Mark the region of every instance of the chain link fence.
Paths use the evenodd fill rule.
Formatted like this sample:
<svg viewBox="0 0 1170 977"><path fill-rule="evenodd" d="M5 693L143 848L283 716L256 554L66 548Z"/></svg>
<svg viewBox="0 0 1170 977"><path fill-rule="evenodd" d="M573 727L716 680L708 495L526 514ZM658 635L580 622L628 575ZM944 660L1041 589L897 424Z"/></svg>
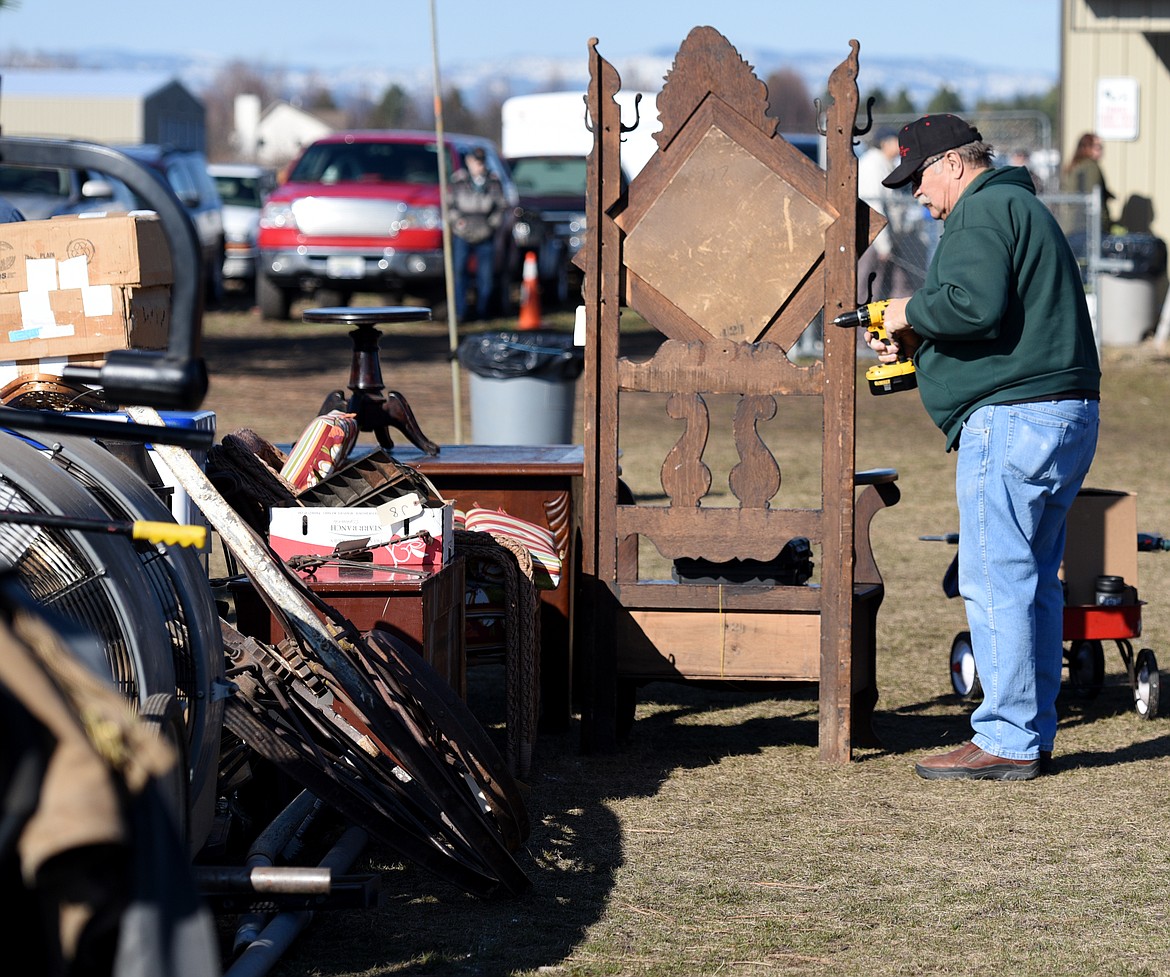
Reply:
<svg viewBox="0 0 1170 977"><path fill-rule="evenodd" d="M1110 260L1102 257L1101 199L1099 193L1085 194L1060 192L1060 155L1052 144L1052 129L1048 117L1039 111L1014 112L964 112L962 117L979 129L985 141L995 148L997 165L1026 165L1032 172L1038 195L1054 214L1076 254L1091 305L1098 290L1099 276L1111 270ZM860 297L874 300L899 295L907 295L922 286L943 226L905 189L890 202L886 214L891 250L884 276L870 287L859 278ZM791 352L794 357L822 356L822 318L817 317ZM874 115L870 135L885 127L897 130L919 116ZM859 140L858 153L867 149L866 136Z"/></svg>

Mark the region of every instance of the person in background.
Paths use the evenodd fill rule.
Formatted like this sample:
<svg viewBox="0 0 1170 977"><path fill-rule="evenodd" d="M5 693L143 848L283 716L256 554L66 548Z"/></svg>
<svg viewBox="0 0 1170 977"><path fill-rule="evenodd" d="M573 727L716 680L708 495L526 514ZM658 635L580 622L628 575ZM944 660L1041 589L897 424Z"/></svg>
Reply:
<svg viewBox="0 0 1170 977"><path fill-rule="evenodd" d="M487 169L485 151L477 146L464 156L464 166L453 174L450 186L450 212L457 321L464 322L467 309L468 264L472 257L475 261L476 318L482 320L487 317L494 278L494 236L504 217L507 202L499 177Z"/></svg>
<svg viewBox="0 0 1170 977"><path fill-rule="evenodd" d="M1114 194L1108 189L1100 163L1103 152L1103 141L1093 132L1086 132L1079 139L1073 156L1062 174L1061 190L1069 193L1090 194L1098 187L1101 192L1101 230L1103 235L1108 235L1113 227L1108 204L1114 199Z"/></svg>
<svg viewBox="0 0 1170 977"><path fill-rule="evenodd" d="M865 337L884 363L895 360L900 349L914 358L923 405L946 436L946 450L957 450L956 484L959 519L958 575L984 698L971 716L972 739L957 749L919 761L914 770L925 779L1031 780L1047 765L1054 745L1063 661L1063 592L1058 573L1064 549L1066 517L1094 457L1098 433L1100 372L1094 336L1077 261L1057 222L1035 193L1031 177L1024 167L992 167L992 149L974 127L955 115L927 115L904 127L899 134L901 163L883 182L891 189L911 185L915 199L946 225L922 286L911 297L892 299L884 314L889 343Z"/></svg>
<svg viewBox="0 0 1170 977"><path fill-rule="evenodd" d="M893 249L895 231L892 210L897 194L881 184L895 167L898 154L898 136L893 128L881 128L876 132L870 148L863 153L858 162L858 197L889 220L887 225L860 258L858 264L858 303L863 304L871 300L904 293L907 287L905 277L895 263ZM874 275L872 286L869 280Z"/></svg>
<svg viewBox="0 0 1170 977"><path fill-rule="evenodd" d="M1030 155L1026 149L1018 148L1011 152L1009 159L1009 165L1027 168L1031 176L1035 190L1038 194L1043 191L1042 181L1031 167Z"/></svg>
<svg viewBox="0 0 1170 977"><path fill-rule="evenodd" d="M25 220L23 214L14 206L5 199L0 196L0 223L21 221Z"/></svg>

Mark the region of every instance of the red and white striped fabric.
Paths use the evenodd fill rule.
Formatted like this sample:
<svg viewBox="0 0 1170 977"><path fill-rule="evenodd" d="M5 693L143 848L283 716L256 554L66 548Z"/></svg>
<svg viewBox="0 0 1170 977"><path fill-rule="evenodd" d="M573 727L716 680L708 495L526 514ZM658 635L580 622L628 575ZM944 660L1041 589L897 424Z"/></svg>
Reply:
<svg viewBox="0 0 1170 977"><path fill-rule="evenodd" d="M290 453L279 474L298 491L311 487L330 474L345 460L356 441L359 432L355 414L332 411L314 419L306 428Z"/></svg>
<svg viewBox="0 0 1170 977"><path fill-rule="evenodd" d="M534 582L538 589L554 589L559 585L562 563L552 532L534 523L511 515L501 509L493 510L472 505L465 513L456 513L457 524L461 521L465 530L505 535L517 540L532 554Z"/></svg>

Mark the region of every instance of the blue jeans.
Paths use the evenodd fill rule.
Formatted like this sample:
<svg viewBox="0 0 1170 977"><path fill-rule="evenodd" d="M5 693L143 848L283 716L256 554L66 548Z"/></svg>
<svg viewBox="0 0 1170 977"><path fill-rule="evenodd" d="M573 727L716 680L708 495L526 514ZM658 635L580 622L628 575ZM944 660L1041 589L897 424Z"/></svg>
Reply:
<svg viewBox="0 0 1170 977"><path fill-rule="evenodd" d="M1063 661L1063 595L1058 573L1064 550L1066 516L1092 462L1098 434L1098 403L1087 399L981 407L965 422L959 446L956 477L959 518L959 589L965 603L976 666L985 696L972 715L973 742L988 753L1005 758L1029 760L1052 748L1057 726L1056 700L1060 689Z"/></svg>
<svg viewBox="0 0 1170 977"><path fill-rule="evenodd" d="M457 236L452 236L452 257L454 266L456 314L458 321L464 321L466 317L468 267L469 257L474 256L476 263L476 317L481 320L487 317L494 276L494 241L490 237L485 241L473 244Z"/></svg>

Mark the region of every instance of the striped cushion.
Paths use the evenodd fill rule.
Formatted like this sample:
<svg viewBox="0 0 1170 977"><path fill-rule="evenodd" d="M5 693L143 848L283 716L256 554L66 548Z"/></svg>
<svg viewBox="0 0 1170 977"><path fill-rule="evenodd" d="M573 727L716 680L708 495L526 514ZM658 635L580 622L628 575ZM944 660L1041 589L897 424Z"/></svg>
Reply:
<svg viewBox="0 0 1170 977"><path fill-rule="evenodd" d="M306 428L290 453L279 474L298 491L313 486L330 474L345 460L356 441L359 432L356 415L339 411L332 411L315 418Z"/></svg>
<svg viewBox="0 0 1170 977"><path fill-rule="evenodd" d="M500 534L511 537L528 549L532 556L535 586L539 589L554 589L559 585L562 563L552 532L529 521L512 516L501 509L493 510L472 505L465 513L455 513L457 525L461 516L465 530Z"/></svg>

